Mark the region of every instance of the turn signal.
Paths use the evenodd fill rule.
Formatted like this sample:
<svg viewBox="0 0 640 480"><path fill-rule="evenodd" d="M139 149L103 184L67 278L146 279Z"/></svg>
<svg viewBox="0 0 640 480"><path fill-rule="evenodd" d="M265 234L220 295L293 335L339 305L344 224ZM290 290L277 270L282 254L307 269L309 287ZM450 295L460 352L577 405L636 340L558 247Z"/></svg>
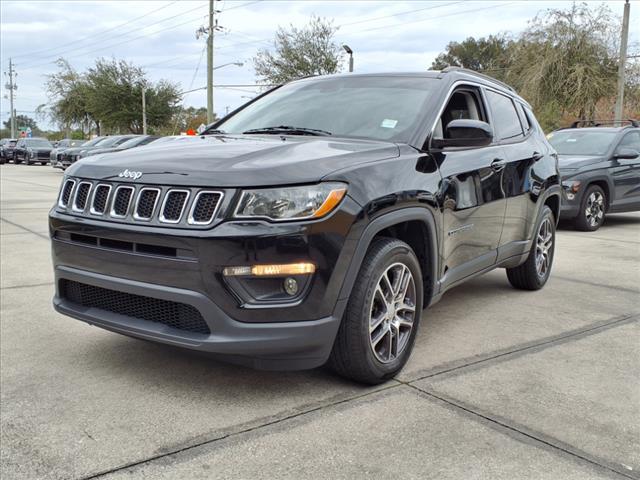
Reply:
<svg viewBox="0 0 640 480"><path fill-rule="evenodd" d="M223 269L223 276L281 276L298 275L313 274L315 271L315 265L311 263L295 263L291 264L281 264L263 265L245 266L227 267Z"/></svg>

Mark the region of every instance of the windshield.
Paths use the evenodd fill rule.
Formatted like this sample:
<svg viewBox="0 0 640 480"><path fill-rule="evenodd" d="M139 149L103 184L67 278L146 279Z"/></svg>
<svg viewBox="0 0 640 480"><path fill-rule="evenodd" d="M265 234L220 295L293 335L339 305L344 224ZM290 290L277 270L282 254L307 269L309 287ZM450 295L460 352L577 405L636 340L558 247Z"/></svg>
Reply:
<svg viewBox="0 0 640 480"><path fill-rule="evenodd" d="M601 155L607 152L617 134L615 131L600 131L572 129L549 134L548 140L559 155Z"/></svg>
<svg viewBox="0 0 640 480"><path fill-rule="evenodd" d="M127 140L127 138L124 138L120 136L110 136L112 137L107 137L102 140L97 146L101 148L105 148L115 146L120 144Z"/></svg>
<svg viewBox="0 0 640 480"><path fill-rule="evenodd" d="M120 149L126 149L135 147L139 145L145 145L154 141L158 138L156 137L134 137L124 142L117 147Z"/></svg>
<svg viewBox="0 0 640 480"><path fill-rule="evenodd" d="M283 126L327 131L336 136L361 137L407 143L416 127L431 90L435 88L436 79L421 77L361 77L353 76L300 81L285 85L259 99L216 127L226 133L240 134L249 130Z"/></svg>
<svg viewBox="0 0 640 480"><path fill-rule="evenodd" d="M72 140L68 142L68 146L75 147L80 146L85 144L85 141L83 140Z"/></svg>
<svg viewBox="0 0 640 480"><path fill-rule="evenodd" d="M48 141L44 139L25 139L25 144L30 147L52 147L52 146L49 141Z"/></svg>
<svg viewBox="0 0 640 480"><path fill-rule="evenodd" d="M93 139L88 141L81 146L89 147L94 146L109 137L97 137Z"/></svg>

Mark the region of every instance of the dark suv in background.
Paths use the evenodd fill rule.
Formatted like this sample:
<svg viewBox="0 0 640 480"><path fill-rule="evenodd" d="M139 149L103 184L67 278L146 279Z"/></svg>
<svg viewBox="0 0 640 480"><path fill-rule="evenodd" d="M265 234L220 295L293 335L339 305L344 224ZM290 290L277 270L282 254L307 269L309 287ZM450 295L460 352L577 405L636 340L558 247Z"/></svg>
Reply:
<svg viewBox="0 0 640 480"><path fill-rule="evenodd" d="M640 211L640 122L633 120L621 122L591 121L575 121L571 127L553 132L548 135L549 141L558 153L564 193L560 218L571 220L576 228L583 231L594 231L600 228L605 219L605 214L635 211Z"/></svg>
<svg viewBox="0 0 640 480"><path fill-rule="evenodd" d="M528 104L509 87L483 75L452 68L439 72L329 76L296 80L265 93L189 140L87 158L67 170L57 202L49 214L56 287L54 306L59 312L118 333L221 355L228 360L267 369L305 369L329 363L341 375L366 383L379 383L396 374L409 359L424 308L434 303L450 288L494 268L506 268L508 280L518 289L540 289L550 277L561 190L556 158Z"/></svg>

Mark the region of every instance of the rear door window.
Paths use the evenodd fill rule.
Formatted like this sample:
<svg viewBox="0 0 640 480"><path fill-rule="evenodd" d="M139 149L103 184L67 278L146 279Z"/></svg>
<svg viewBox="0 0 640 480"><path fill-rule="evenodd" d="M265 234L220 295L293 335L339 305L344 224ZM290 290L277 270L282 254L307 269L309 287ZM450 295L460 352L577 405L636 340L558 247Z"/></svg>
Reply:
<svg viewBox="0 0 640 480"><path fill-rule="evenodd" d="M491 109L493 124L496 129L499 140L512 140L523 136L523 131L519 116L515 108L513 101L508 97L488 89L486 92L488 101Z"/></svg>

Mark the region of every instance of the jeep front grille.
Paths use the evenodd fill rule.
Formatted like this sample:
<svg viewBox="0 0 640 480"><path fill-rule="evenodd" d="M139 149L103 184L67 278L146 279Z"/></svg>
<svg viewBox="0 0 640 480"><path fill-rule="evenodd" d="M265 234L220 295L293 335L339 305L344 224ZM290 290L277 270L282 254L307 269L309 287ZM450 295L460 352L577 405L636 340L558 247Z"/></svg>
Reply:
<svg viewBox="0 0 640 480"><path fill-rule="evenodd" d="M189 188L147 185L141 185L125 182L92 181L81 179L68 178L63 184L58 201L58 210L73 215L124 223L133 223L144 222L149 225L178 228L204 228L214 222L222 204L224 192L200 188Z"/></svg>

